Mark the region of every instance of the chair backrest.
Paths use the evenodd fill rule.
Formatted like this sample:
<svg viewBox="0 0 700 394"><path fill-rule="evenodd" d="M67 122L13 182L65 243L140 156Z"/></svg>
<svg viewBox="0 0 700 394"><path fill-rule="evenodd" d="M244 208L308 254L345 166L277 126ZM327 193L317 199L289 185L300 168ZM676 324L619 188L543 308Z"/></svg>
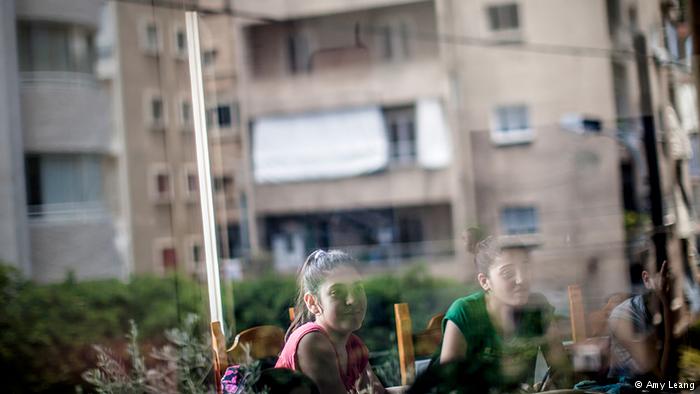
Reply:
<svg viewBox="0 0 700 394"><path fill-rule="evenodd" d="M214 356L214 371L217 393L221 394L221 385L217 383L221 380L222 374L228 366L228 357L226 349L226 343L221 324L219 321L213 321L210 325L211 334L212 336L212 348Z"/></svg>
<svg viewBox="0 0 700 394"><path fill-rule="evenodd" d="M584 341L587 339L585 313L585 311L581 289L579 285L570 285L568 288L568 292L572 338L573 343Z"/></svg>
<svg viewBox="0 0 700 394"><path fill-rule="evenodd" d="M233 364L243 364L251 360L265 359L263 358L278 356L284 345L284 339L285 333L280 327L269 325L263 325L250 328L239 333L235 338L233 345L227 350L228 358Z"/></svg>
<svg viewBox="0 0 700 394"><path fill-rule="evenodd" d="M432 317L425 330L414 334L412 328L412 322L409 307L407 303L394 304L395 316L401 378L402 385L409 385L413 383L416 374L415 365L416 357L424 357L432 355L438 348L440 344L442 334L441 329L441 324L444 314L438 314Z"/></svg>

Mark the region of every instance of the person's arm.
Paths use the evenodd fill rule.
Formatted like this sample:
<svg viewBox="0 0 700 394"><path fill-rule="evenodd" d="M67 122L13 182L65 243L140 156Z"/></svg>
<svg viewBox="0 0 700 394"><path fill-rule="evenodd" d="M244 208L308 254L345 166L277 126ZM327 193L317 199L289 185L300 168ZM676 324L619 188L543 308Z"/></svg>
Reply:
<svg viewBox="0 0 700 394"><path fill-rule="evenodd" d="M467 349L467 342L458 326L450 320L447 320L443 337L443 341L440 356L440 364L457 361L464 360Z"/></svg>
<svg viewBox="0 0 700 394"><path fill-rule="evenodd" d="M657 339L655 333L650 333L646 335L636 333L632 321L622 318L611 319L610 324L611 333L621 345L628 351L640 370L635 372L642 374L650 372L658 376L662 375L660 368L659 355L656 346Z"/></svg>
<svg viewBox="0 0 700 394"><path fill-rule="evenodd" d="M340 376L338 369L337 356L329 339L320 332L311 332L303 337L299 343L297 350L297 363L299 369L316 383L320 393L327 394L346 394L347 392Z"/></svg>
<svg viewBox="0 0 700 394"><path fill-rule="evenodd" d="M550 367L550 377L545 383L541 390L549 390L553 388L568 388L572 387L573 377L573 369L569 358L562 344L562 336L554 323L551 323L545 335L547 343L543 350L543 354L547 363Z"/></svg>
<svg viewBox="0 0 700 394"><path fill-rule="evenodd" d="M369 391L370 393L383 394L387 392L380 381L373 372L371 366L368 364L361 376L360 385L360 389L365 389L370 388Z"/></svg>

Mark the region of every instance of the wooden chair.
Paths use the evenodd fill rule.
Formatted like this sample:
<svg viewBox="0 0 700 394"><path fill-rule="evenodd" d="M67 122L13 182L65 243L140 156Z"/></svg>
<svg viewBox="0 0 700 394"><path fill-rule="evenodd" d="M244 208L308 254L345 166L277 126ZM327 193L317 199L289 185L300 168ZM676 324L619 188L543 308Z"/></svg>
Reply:
<svg viewBox="0 0 700 394"><path fill-rule="evenodd" d="M399 356L399 362L401 377L401 385L411 385L416 378L416 357L429 357L439 348L442 336L441 324L445 314L437 314L431 318L425 330L414 334L412 330L412 323L408 304L404 303L394 304L394 309L396 324L396 328Z"/></svg>
<svg viewBox="0 0 700 394"><path fill-rule="evenodd" d="M247 329L241 332L235 337L233 345L226 350L226 343L220 322L215 321L211 323L212 345L214 356L214 369L217 386L217 392L220 388L219 382L222 374L229 365L234 364L242 364L247 363L252 360L257 360L271 357L278 356L284 345L284 339L285 333L280 327L268 325L258 326Z"/></svg>
<svg viewBox="0 0 700 394"><path fill-rule="evenodd" d="M617 293L610 296L605 304L601 309L586 313L583 301L582 292L579 285L569 285L568 290L572 339L571 345L568 350L572 353L575 370L589 373L594 372L600 374L605 374L609 365L610 342L608 330L608 317L615 307L632 295L625 293Z"/></svg>
<svg viewBox="0 0 700 394"><path fill-rule="evenodd" d="M572 337L572 342L575 343L585 341L587 338L586 328L585 311L581 289L579 285L570 285L567 289L568 291L570 318Z"/></svg>

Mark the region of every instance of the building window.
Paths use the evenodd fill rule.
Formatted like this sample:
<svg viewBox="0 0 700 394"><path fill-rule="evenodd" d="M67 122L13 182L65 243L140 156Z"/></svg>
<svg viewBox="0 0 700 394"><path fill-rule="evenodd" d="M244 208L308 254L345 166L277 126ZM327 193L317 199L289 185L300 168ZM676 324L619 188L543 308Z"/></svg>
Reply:
<svg viewBox="0 0 700 394"><path fill-rule="evenodd" d="M96 52L94 46L94 36L93 32L85 28L60 23L31 21L19 21L17 25L17 35L19 62L19 69L24 72L47 71L60 71L85 73L90 74L94 73L94 67L96 59Z"/></svg>
<svg viewBox="0 0 700 394"><path fill-rule="evenodd" d="M410 58L410 49L409 30L408 23L403 21L399 22L389 23L379 27L378 30L379 47L381 51L381 55L384 60L389 61L404 60Z"/></svg>
<svg viewBox="0 0 700 394"><path fill-rule="evenodd" d="M183 126L187 127L192 125L192 107L190 101L184 98L180 103L180 119Z"/></svg>
<svg viewBox="0 0 700 394"><path fill-rule="evenodd" d="M505 234L509 235L532 234L538 233L539 229L538 218L538 214L536 208L531 206L526 206L522 207L507 207L502 209L501 214L501 225Z"/></svg>
<svg viewBox="0 0 700 394"><path fill-rule="evenodd" d="M491 31L506 31L519 29L520 25L518 11L518 4L504 4L502 5L498 5L490 6L487 8L489 27Z"/></svg>
<svg viewBox="0 0 700 394"><path fill-rule="evenodd" d="M215 63L217 56L217 50L215 49L207 49L209 50L204 50L202 53L202 67L205 69L212 69Z"/></svg>
<svg viewBox="0 0 700 394"><path fill-rule="evenodd" d="M158 238L153 241L154 262L156 266L166 272L173 271L177 268L177 254L176 249L171 238L167 237L165 238Z"/></svg>
<svg viewBox="0 0 700 394"><path fill-rule="evenodd" d="M184 59L187 55L187 39L185 30L179 26L175 28L174 39L174 51L177 56Z"/></svg>
<svg viewBox="0 0 700 394"><path fill-rule="evenodd" d="M159 130L165 127L166 121L166 108L165 103L161 95L155 92L147 92L145 95L145 120L148 127Z"/></svg>
<svg viewBox="0 0 700 394"><path fill-rule="evenodd" d="M139 45L144 52L150 55L154 55L162 50L162 43L161 30L159 25L156 21L150 20L142 20L140 27L139 40Z"/></svg>
<svg viewBox="0 0 700 394"><path fill-rule="evenodd" d="M200 263L204 261L204 252L201 240L199 236L192 235L188 237L189 261L195 268L199 266L199 262Z"/></svg>
<svg viewBox="0 0 700 394"><path fill-rule="evenodd" d="M238 106L235 104L220 104L208 109L206 115L206 121L208 126L212 126L219 130L230 130L235 123L237 126L239 117L238 112Z"/></svg>
<svg viewBox="0 0 700 394"><path fill-rule="evenodd" d="M188 199L193 200L197 196L198 192L198 178L196 168L193 164L187 164L184 168L184 194Z"/></svg>
<svg viewBox="0 0 700 394"><path fill-rule="evenodd" d="M510 105L508 106L499 106L494 110L492 122L492 140L498 144L513 144L529 142L533 139L533 134L530 128L529 109L524 105Z"/></svg>
<svg viewBox="0 0 700 394"><path fill-rule="evenodd" d="M233 184L233 177L229 175L224 175L220 176L213 176L213 189L216 194L222 193L228 195L229 195L234 191L232 190Z"/></svg>
<svg viewBox="0 0 700 394"><path fill-rule="evenodd" d="M31 154L26 156L26 181L29 216L40 216L47 213L71 212L90 210L103 210L102 171L102 160L99 155L81 154Z"/></svg>
<svg viewBox="0 0 700 394"><path fill-rule="evenodd" d="M412 105L408 107L394 108L385 109L384 112L385 125L388 135L390 163L397 165L409 165L414 163L416 158L415 117L415 109Z"/></svg>
<svg viewBox="0 0 700 394"><path fill-rule="evenodd" d="M287 40L288 62L289 71L292 73L304 73L310 71L310 58L311 52L308 37L304 34L296 32L289 35Z"/></svg>
<svg viewBox="0 0 700 394"><path fill-rule="evenodd" d="M155 201L168 201L172 194L172 187L170 178L170 174L165 164L157 164L159 165L154 165L151 171L152 180L151 194Z"/></svg>
<svg viewBox="0 0 700 394"><path fill-rule="evenodd" d="M169 247L170 248L165 248L161 250L162 258L162 266L167 270L172 270L176 269L177 264L176 253L175 248Z"/></svg>

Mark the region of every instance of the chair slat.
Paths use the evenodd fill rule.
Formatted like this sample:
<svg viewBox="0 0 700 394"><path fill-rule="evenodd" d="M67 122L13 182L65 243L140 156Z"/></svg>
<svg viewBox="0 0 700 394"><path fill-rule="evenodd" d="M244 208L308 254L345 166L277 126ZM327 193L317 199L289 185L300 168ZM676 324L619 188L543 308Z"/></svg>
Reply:
<svg viewBox="0 0 700 394"><path fill-rule="evenodd" d="M411 385L415 379L415 355L413 345L412 324L408 304L404 303L394 304L394 309L395 315L399 357L399 362L402 385Z"/></svg>

